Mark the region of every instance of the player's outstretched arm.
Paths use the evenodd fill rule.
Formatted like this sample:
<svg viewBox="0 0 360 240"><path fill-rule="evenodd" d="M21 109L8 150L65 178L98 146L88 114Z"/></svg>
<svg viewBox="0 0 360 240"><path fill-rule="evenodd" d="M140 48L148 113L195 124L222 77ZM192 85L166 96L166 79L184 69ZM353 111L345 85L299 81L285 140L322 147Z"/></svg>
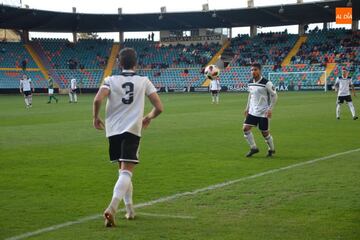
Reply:
<svg viewBox="0 0 360 240"><path fill-rule="evenodd" d="M93 125L96 129L101 130L105 129L104 128L104 124L102 120L99 116L99 114L101 106L103 99L107 97L109 95L110 91L108 88L101 87L95 97L93 103Z"/></svg>
<svg viewBox="0 0 360 240"><path fill-rule="evenodd" d="M155 118L163 112L163 106L159 96L156 92L153 93L148 96L148 97L150 101L153 106L153 108L143 119L142 125L143 123L143 128L147 128L149 125L151 121L151 120Z"/></svg>

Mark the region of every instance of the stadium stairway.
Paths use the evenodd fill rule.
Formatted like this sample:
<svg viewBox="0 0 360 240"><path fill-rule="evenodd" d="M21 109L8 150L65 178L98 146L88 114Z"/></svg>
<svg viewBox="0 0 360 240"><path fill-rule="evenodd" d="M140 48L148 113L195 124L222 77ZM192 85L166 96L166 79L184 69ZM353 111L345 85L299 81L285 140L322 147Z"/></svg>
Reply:
<svg viewBox="0 0 360 240"><path fill-rule="evenodd" d="M290 64L291 60L292 57L296 55L303 43L305 43L307 39L307 36L300 36L296 43L294 45L290 52L288 54L283 61L281 65L283 67L284 67Z"/></svg>
<svg viewBox="0 0 360 240"><path fill-rule="evenodd" d="M112 72L114 65L116 61L116 57L119 52L120 48L120 44L118 43L113 43L113 44L109 58L107 65L104 72L102 81L100 81L100 85L101 85L104 79L112 74Z"/></svg>
<svg viewBox="0 0 360 240"><path fill-rule="evenodd" d="M328 63L326 67L325 72L321 77L320 80L322 85L323 84L325 83L325 75L328 79L329 78L332 72L335 68L336 67L336 63Z"/></svg>
<svg viewBox="0 0 360 240"><path fill-rule="evenodd" d="M221 48L213 57L206 66L213 64L215 64L221 56L221 55L224 51L225 49L229 47L231 42L230 40L226 40L222 47ZM210 83L210 80L208 79L206 79L202 84L203 87L208 87Z"/></svg>
<svg viewBox="0 0 360 240"><path fill-rule="evenodd" d="M42 73L46 80L47 78L48 80L48 74L47 70L42 62L40 58L36 52L31 45L32 44L25 44L25 47L37 65L40 69Z"/></svg>

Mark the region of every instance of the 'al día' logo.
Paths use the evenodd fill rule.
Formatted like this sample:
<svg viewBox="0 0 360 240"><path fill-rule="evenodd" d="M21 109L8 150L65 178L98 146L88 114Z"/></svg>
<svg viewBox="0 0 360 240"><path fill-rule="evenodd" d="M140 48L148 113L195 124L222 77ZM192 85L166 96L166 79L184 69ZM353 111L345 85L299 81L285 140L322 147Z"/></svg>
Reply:
<svg viewBox="0 0 360 240"><path fill-rule="evenodd" d="M352 8L346 7L348 8L336 8L336 24L351 24L352 22Z"/></svg>

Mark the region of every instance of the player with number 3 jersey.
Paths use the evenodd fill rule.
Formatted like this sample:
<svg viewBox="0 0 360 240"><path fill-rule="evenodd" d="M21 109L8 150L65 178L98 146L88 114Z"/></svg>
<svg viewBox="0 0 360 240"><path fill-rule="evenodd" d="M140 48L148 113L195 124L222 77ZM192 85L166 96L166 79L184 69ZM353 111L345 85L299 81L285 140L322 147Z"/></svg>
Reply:
<svg viewBox="0 0 360 240"><path fill-rule="evenodd" d="M95 97L93 105L93 124L95 128L101 130L104 128L104 124L99 115L100 109L103 99L107 98L105 126L106 132L109 142L109 153L111 162L119 162L119 177L114 187L112 200L104 212L105 226L110 227L115 226L115 216L120 202L123 198L126 209L126 219L133 219L135 216L132 199L133 191L132 180L132 176L135 166L139 161L138 153L142 128L146 128L150 124L151 120L155 118L164 110L160 99L154 86L148 78L136 74L135 69L137 62L137 58L135 50L130 48L124 48L120 53L120 66L123 70L120 75L107 77ZM145 96L147 96L154 108L144 117L144 110Z"/></svg>

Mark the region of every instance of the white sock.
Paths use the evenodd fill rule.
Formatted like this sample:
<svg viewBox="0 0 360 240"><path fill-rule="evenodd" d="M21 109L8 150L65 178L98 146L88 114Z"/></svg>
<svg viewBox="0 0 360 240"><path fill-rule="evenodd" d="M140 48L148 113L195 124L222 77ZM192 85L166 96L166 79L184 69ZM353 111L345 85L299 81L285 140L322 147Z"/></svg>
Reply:
<svg viewBox="0 0 360 240"><path fill-rule="evenodd" d="M251 149L253 149L257 148L254 138L254 137L251 131L246 131L248 132L244 132L244 136L246 140L250 146Z"/></svg>
<svg viewBox="0 0 360 240"><path fill-rule="evenodd" d="M272 136L269 134L267 137L263 137L265 138L265 142L266 142L269 148L269 150L275 151L273 150L275 150Z"/></svg>
<svg viewBox="0 0 360 240"><path fill-rule="evenodd" d="M135 216L135 212L133 206L133 202L132 198L133 192L133 186L131 181L128 190L123 198L126 210L126 218L134 218Z"/></svg>
<svg viewBox="0 0 360 240"><path fill-rule="evenodd" d="M74 96L74 101L77 102L77 94L75 92L74 94L73 98Z"/></svg>
<svg viewBox="0 0 360 240"><path fill-rule="evenodd" d="M121 200L125 195L128 190L130 182L131 182L132 174L130 171L124 170L119 170L119 177L114 187L112 200L111 201L108 208L109 208L114 212L116 212L118 208L118 206Z"/></svg>
<svg viewBox="0 0 360 240"><path fill-rule="evenodd" d="M24 99L27 107L29 104L28 98L27 95Z"/></svg>
<svg viewBox="0 0 360 240"><path fill-rule="evenodd" d="M340 116L340 109L341 105L339 104L337 104L336 109L336 117L339 118Z"/></svg>
<svg viewBox="0 0 360 240"><path fill-rule="evenodd" d="M29 104L32 105L32 96L29 96L28 99Z"/></svg>
<svg viewBox="0 0 360 240"><path fill-rule="evenodd" d="M71 102L73 102L73 97L71 92L69 92L70 103Z"/></svg>
<svg viewBox="0 0 360 240"><path fill-rule="evenodd" d="M212 94L212 102L215 102L215 98Z"/></svg>
<svg viewBox="0 0 360 240"><path fill-rule="evenodd" d="M132 197L133 193L133 186L131 181L128 188L128 190L125 194L124 198L123 198L125 206L126 205L132 205L133 203Z"/></svg>
<svg viewBox="0 0 360 240"><path fill-rule="evenodd" d="M216 102L219 103L219 96L217 94L216 98Z"/></svg>
<svg viewBox="0 0 360 240"><path fill-rule="evenodd" d="M352 102L348 102L348 105L352 114L353 118L354 117L356 116L355 109L355 108Z"/></svg>

